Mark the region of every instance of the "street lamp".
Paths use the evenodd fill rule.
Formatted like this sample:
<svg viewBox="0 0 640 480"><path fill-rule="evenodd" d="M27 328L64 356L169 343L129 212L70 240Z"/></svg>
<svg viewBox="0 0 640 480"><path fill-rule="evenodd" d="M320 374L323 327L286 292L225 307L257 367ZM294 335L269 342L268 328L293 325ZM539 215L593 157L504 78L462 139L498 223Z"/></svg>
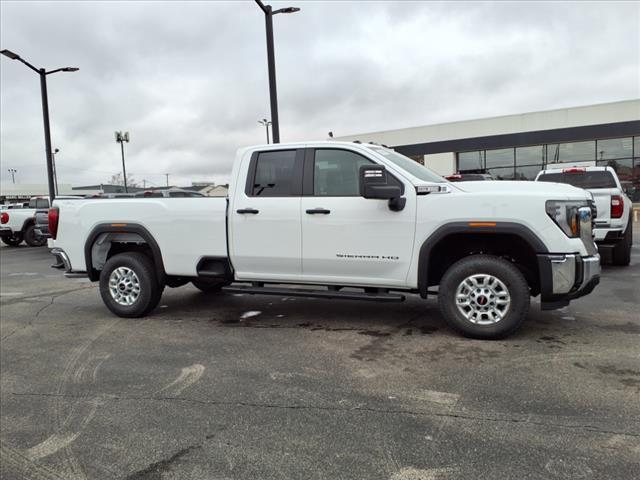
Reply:
<svg viewBox="0 0 640 480"><path fill-rule="evenodd" d="M258 123L262 125L266 128L267 144L269 144L269 127L272 123L273 122L269 121L265 118L266 119L258 120Z"/></svg>
<svg viewBox="0 0 640 480"><path fill-rule="evenodd" d="M17 54L9 50L4 49L0 51L1 54L13 60L18 60L24 64L39 75L40 79L43 115L47 170L49 194L51 204L55 197L55 188L53 166L53 156L51 144L51 138L49 114L48 99L46 77L47 75L59 72L74 72L79 70L79 68L73 67L65 67L47 71L43 68L37 68L32 65L23 59Z"/></svg>
<svg viewBox="0 0 640 480"><path fill-rule="evenodd" d="M265 15L268 65L271 113L273 140L274 143L280 143L279 120L278 114L276 78L274 50L273 29L273 23L272 19L273 15L280 13L294 13L300 11L300 8L294 7L288 7L279 9L274 11L270 5L264 5L261 0L255 0L256 4L261 8Z"/></svg>
<svg viewBox="0 0 640 480"><path fill-rule="evenodd" d="M17 169L11 168L9 168L8 171L11 174L12 178L12 183L15 184L15 174L17 173Z"/></svg>
<svg viewBox="0 0 640 480"><path fill-rule="evenodd" d="M125 142L129 143L130 139L129 132L115 131L115 138L117 143L120 143L121 147L122 163L123 169L123 173L124 185L125 193L128 193L127 182L125 162L124 150L124 146L123 146Z"/></svg>

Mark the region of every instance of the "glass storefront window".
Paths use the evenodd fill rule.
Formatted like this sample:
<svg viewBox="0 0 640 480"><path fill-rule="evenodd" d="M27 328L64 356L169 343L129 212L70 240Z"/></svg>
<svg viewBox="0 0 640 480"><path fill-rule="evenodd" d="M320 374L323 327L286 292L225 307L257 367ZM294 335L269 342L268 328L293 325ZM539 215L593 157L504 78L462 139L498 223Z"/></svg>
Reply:
<svg viewBox="0 0 640 480"><path fill-rule="evenodd" d="M525 165L540 164L544 162L544 145L535 146L523 147L516 148L516 165Z"/></svg>
<svg viewBox="0 0 640 480"><path fill-rule="evenodd" d="M515 173L515 180L526 180L533 181L539 172L543 169L543 164L538 165L520 166L516 166Z"/></svg>
<svg viewBox="0 0 640 480"><path fill-rule="evenodd" d="M625 138L621 138L601 140L597 140L597 160L601 161L611 159L631 157L633 145L632 137Z"/></svg>
<svg viewBox="0 0 640 480"><path fill-rule="evenodd" d="M514 167L508 167L506 168L498 168L488 169L487 172L489 174L496 180L514 180Z"/></svg>
<svg viewBox="0 0 640 480"><path fill-rule="evenodd" d="M635 138L634 136L634 154L633 152L634 157L640 157L640 136L636 136Z"/></svg>
<svg viewBox="0 0 640 480"><path fill-rule="evenodd" d="M469 171L484 170L484 151L472 151L470 152L464 152L458 153L458 172Z"/></svg>
<svg viewBox="0 0 640 480"><path fill-rule="evenodd" d="M598 161L597 164L599 166L608 166L613 168L616 172L622 184L625 180L629 182L633 179L633 160L630 158L627 159L621 159Z"/></svg>
<svg viewBox="0 0 640 480"><path fill-rule="evenodd" d="M485 155L486 164L486 168L514 166L514 149L512 148L504 149L486 150Z"/></svg>
<svg viewBox="0 0 640 480"><path fill-rule="evenodd" d="M549 144L547 147L547 163L561 163L568 162L591 161L595 160L595 141L587 141L585 142L579 142L555 144Z"/></svg>

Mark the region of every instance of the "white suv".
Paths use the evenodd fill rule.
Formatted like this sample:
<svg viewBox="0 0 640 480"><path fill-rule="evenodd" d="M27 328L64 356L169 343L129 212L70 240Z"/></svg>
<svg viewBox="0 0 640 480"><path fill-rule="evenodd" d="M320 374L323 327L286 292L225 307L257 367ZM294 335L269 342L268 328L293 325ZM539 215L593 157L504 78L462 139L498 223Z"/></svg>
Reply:
<svg viewBox="0 0 640 480"><path fill-rule="evenodd" d="M606 250L612 250L612 260L615 265L628 265L630 261L630 256L632 244L632 221L631 208L632 202L624 192L618 177L614 169L610 167L572 167L561 169L549 169L539 172L535 181L553 182L569 184L586 190L592 194L597 211L593 232L595 241L600 251Z"/></svg>

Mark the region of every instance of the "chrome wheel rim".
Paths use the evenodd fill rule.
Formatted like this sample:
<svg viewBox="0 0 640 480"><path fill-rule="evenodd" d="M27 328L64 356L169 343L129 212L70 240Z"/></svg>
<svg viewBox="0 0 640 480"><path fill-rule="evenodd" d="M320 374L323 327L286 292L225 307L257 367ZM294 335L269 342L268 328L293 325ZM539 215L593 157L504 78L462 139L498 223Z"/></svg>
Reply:
<svg viewBox="0 0 640 480"><path fill-rule="evenodd" d="M118 304L124 306L129 306L136 302L140 294L141 290L139 279L135 272L131 269L127 267L117 267L111 274L109 278L109 291L114 301Z"/></svg>
<svg viewBox="0 0 640 480"><path fill-rule="evenodd" d="M476 274L467 277L459 284L456 290L455 299L457 309L466 319L472 323L480 325L489 325L497 323L505 317L509 310L511 301L509 291L505 284L495 276L487 274Z"/></svg>

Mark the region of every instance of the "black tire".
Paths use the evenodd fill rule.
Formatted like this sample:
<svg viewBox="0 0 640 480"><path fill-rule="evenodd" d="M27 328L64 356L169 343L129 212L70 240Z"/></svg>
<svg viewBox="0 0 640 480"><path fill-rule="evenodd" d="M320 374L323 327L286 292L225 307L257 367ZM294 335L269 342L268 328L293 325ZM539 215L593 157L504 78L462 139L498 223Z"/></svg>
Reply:
<svg viewBox="0 0 640 480"><path fill-rule="evenodd" d="M473 255L464 258L450 266L441 279L438 297L440 311L450 327L468 337L480 339L499 339L507 336L519 328L526 318L530 304L530 289L523 275L515 265L499 257L488 255ZM460 306L477 317L475 322L467 318L458 307L456 300L457 288L469 277L482 274L490 276L499 281L491 280L494 289L476 287L461 290L461 295L469 294L469 307ZM495 303L496 297L504 295L504 286L510 302L506 307ZM496 311L501 318L490 324L492 314L481 309ZM480 280L488 281L490 277L476 277ZM504 311L498 310L504 307Z"/></svg>
<svg viewBox="0 0 640 480"><path fill-rule="evenodd" d="M613 249L612 256L612 263L617 266L626 266L630 264L633 239L632 238L633 227L632 222L632 216L630 216L628 224L622 239L619 241Z"/></svg>
<svg viewBox="0 0 640 480"><path fill-rule="evenodd" d="M32 224L27 226L24 232L24 239L27 244L31 247L39 247L44 246L47 242L46 237L36 234L35 229L35 225Z"/></svg>
<svg viewBox="0 0 640 480"><path fill-rule="evenodd" d="M106 262L100 274L100 294L107 308L117 316L128 318L135 318L145 316L157 306L160 300L164 287L158 283L156 272L152 260L143 253L131 252L114 255ZM118 301L111 293L109 284L112 273L122 267L132 270L138 280L139 292L133 302L127 306ZM126 285L123 289L123 293L127 293ZM122 284L127 283L123 279ZM119 283L117 288L121 288Z"/></svg>
<svg viewBox="0 0 640 480"><path fill-rule="evenodd" d="M191 282L194 286L203 292L208 293L212 293L219 292L224 286L229 285L229 282L217 280L196 279Z"/></svg>
<svg viewBox="0 0 640 480"><path fill-rule="evenodd" d="M13 234L12 236L6 237L1 237L2 242L11 247L15 247L19 246L22 242L23 238L21 234Z"/></svg>

